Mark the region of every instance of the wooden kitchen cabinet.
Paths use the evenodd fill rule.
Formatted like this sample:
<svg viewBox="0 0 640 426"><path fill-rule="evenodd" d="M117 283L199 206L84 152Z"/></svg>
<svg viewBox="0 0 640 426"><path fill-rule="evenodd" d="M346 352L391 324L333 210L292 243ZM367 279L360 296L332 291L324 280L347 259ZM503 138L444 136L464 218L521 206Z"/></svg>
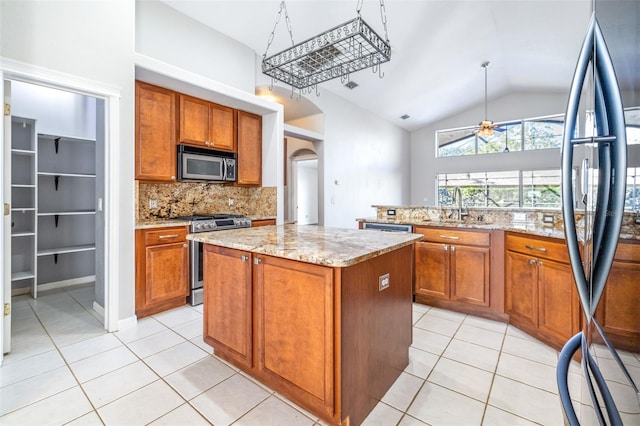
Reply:
<svg viewBox="0 0 640 426"><path fill-rule="evenodd" d="M563 241L515 233L507 233L505 240L505 312L509 315L511 323L559 350L576 332L580 331L580 306L566 247Z"/></svg>
<svg viewBox="0 0 640 426"><path fill-rule="evenodd" d="M225 355L248 368L253 368L253 345L252 258L251 253L209 245L204 245L203 256L204 274L204 321L203 330L205 342L216 347L216 353ZM213 275L218 278L214 286L211 281L205 278Z"/></svg>
<svg viewBox="0 0 640 426"><path fill-rule="evenodd" d="M261 185L262 171L262 117L258 115L242 111L237 111L237 151L238 155L237 176L237 183L241 185Z"/></svg>
<svg viewBox="0 0 640 426"><path fill-rule="evenodd" d="M176 100L177 94L172 91L142 82L136 80L135 91L135 179L144 181L167 182L174 182L176 178Z"/></svg>
<svg viewBox="0 0 640 426"><path fill-rule="evenodd" d="M179 306L184 305L189 291L189 249L186 241L187 227L171 227L136 230L136 314L138 318L150 315Z"/></svg>
<svg viewBox="0 0 640 426"><path fill-rule="evenodd" d="M422 234L424 239L414 245L414 260L415 264L414 281L414 289L417 302L430 304L437 300L485 308L490 308L491 266L491 234L487 231L477 231L415 226L413 232ZM451 308L452 304L439 306Z"/></svg>
<svg viewBox="0 0 640 426"><path fill-rule="evenodd" d="M619 349L635 352L640 352L640 315L638 315L638 300L640 300L640 243L629 241L619 243L605 288L597 310L595 314L596 319L602 327L610 341Z"/></svg>
<svg viewBox="0 0 640 426"><path fill-rule="evenodd" d="M179 94L179 143L225 151L236 152L236 133L235 110L231 108L220 105L201 99L182 94Z"/></svg>
<svg viewBox="0 0 640 426"><path fill-rule="evenodd" d="M276 224L276 220L274 219L258 219L256 220L252 220L252 224L251 222L252 227L266 226L270 225L274 225Z"/></svg>

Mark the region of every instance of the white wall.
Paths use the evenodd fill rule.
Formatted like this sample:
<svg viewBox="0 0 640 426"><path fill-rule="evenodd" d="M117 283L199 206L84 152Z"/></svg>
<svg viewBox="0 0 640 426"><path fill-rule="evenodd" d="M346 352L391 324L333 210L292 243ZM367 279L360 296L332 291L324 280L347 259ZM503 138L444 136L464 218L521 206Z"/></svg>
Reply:
<svg viewBox="0 0 640 426"><path fill-rule="evenodd" d="M520 152L500 153L475 156L436 158L435 131L440 130L474 125L484 118L484 105L479 106L425 127L411 134L411 181L410 204L417 205L434 206L437 202L435 194L435 175L444 172L466 172L490 170L511 170L541 168L560 168L560 149ZM564 114L569 93L514 93L491 101L488 110L489 119L496 122L558 114Z"/></svg>
<svg viewBox="0 0 640 426"><path fill-rule="evenodd" d="M296 197L297 205L297 223L302 225L309 224L314 224L318 223L318 159L300 160L294 161L295 167L295 175L297 193Z"/></svg>
<svg viewBox="0 0 640 426"><path fill-rule="evenodd" d="M95 140L96 136L96 102L95 98L32 84L13 81L12 86L12 116L37 119L37 129L38 133L67 136Z"/></svg>
<svg viewBox="0 0 640 426"><path fill-rule="evenodd" d="M255 52L244 45L186 16L165 4L155 1L135 1L136 7L135 48L137 52L180 67L214 80L237 88L253 94L255 89Z"/></svg>
<svg viewBox="0 0 640 426"><path fill-rule="evenodd" d="M410 133L326 91L312 101L324 112L324 141L315 144L319 157L319 189L322 193L319 216L319 221L325 226L351 228L358 228L355 219L373 216L375 212L370 206L377 204L401 205L409 203L410 173Z"/></svg>
<svg viewBox="0 0 640 426"><path fill-rule="evenodd" d="M112 87L122 95L119 104L119 133L110 136L110 142L117 144L122 155L118 158L120 174L111 180L110 185L114 186L112 193L116 194L121 213L118 228L111 231L117 235L119 258L119 276L111 276L111 285L119 285L119 319L130 318L135 314L134 295L134 79L133 57L134 35L134 3L130 0L112 0L84 2L78 1L62 1L2 0L0 18L0 56L53 71L78 77Z"/></svg>

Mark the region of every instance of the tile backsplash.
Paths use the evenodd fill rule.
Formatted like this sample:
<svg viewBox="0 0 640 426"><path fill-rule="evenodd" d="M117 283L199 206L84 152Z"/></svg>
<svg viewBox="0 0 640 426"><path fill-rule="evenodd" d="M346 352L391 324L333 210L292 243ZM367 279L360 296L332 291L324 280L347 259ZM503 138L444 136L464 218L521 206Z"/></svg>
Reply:
<svg viewBox="0 0 640 426"><path fill-rule="evenodd" d="M249 216L270 217L276 217L276 187L236 187L228 185L205 183L193 183L181 182L170 184L141 183L136 181L137 221L168 219L198 213L228 213L241 214ZM151 200L156 200L157 208L150 208ZM230 206L229 200L233 200Z"/></svg>

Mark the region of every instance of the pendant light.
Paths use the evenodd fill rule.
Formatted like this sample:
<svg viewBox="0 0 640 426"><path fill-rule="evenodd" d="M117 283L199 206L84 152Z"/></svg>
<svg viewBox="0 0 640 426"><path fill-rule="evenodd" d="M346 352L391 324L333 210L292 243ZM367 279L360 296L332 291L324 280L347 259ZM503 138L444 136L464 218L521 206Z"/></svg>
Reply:
<svg viewBox="0 0 640 426"><path fill-rule="evenodd" d="M494 127L493 121L488 120L487 107L487 69L491 63L488 61L485 62L480 65L484 69L485 77L485 87L484 85L485 91L485 119L479 123L479 127L477 131L478 136L483 137L488 137L494 134Z"/></svg>

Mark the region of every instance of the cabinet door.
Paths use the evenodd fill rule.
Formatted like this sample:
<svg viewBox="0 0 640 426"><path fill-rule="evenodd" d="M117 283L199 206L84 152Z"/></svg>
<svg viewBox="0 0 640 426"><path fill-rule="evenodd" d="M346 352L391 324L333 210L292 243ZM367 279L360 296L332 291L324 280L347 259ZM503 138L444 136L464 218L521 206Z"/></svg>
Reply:
<svg viewBox="0 0 640 426"><path fill-rule="evenodd" d="M538 260L530 256L507 250L505 258L505 310L517 323L528 326L532 328L537 328L538 319L537 316L538 311L537 302L538 295L537 291L538 269L536 264Z"/></svg>
<svg viewBox="0 0 640 426"><path fill-rule="evenodd" d="M176 118L176 94L168 90L140 82L136 82L135 141L135 179L150 181L176 181L176 132L175 128Z"/></svg>
<svg viewBox="0 0 640 426"><path fill-rule="evenodd" d="M231 108L211 103L209 106L209 139L212 148L219 150L236 152L236 131L235 110Z"/></svg>
<svg viewBox="0 0 640 426"><path fill-rule="evenodd" d="M180 143L204 147L209 147L209 102L204 100L184 95L180 95L179 120L179 139Z"/></svg>
<svg viewBox="0 0 640 426"><path fill-rule="evenodd" d="M414 246L414 261L415 265L414 280L414 287L415 293L436 298L448 300L450 293L450 274L449 247L447 244L424 242L417 242Z"/></svg>
<svg viewBox="0 0 640 426"><path fill-rule="evenodd" d="M184 242L177 243L158 245L146 247L146 306L164 302L179 297L187 297L189 290L188 286L189 268L189 258L188 245Z"/></svg>
<svg viewBox="0 0 640 426"><path fill-rule="evenodd" d="M257 356L256 364L259 375L284 388L309 405L330 415L334 414L334 385L335 381L334 358L334 289L332 268L261 255L254 269Z"/></svg>
<svg viewBox="0 0 640 426"><path fill-rule="evenodd" d="M262 169L262 120L261 116L241 111L237 112L237 122L238 138L237 145L238 153L237 176L237 183L243 185L261 185Z"/></svg>
<svg viewBox="0 0 640 426"><path fill-rule="evenodd" d="M541 258L538 262L538 302L539 306L538 327L542 332L558 340L558 344L563 344L580 330L580 307L577 292L570 265Z"/></svg>
<svg viewBox="0 0 640 426"><path fill-rule="evenodd" d="M252 299L252 274L251 253L215 246L205 245L203 251L204 277L204 340L213 346L216 353L223 357L227 357L249 368L253 366Z"/></svg>
<svg viewBox="0 0 640 426"><path fill-rule="evenodd" d="M612 340L617 347L632 351L638 352L640 345L640 316L638 312L638 302L640 298L640 262L628 262L614 261L596 316L608 337Z"/></svg>
<svg viewBox="0 0 640 426"><path fill-rule="evenodd" d="M460 245L450 246L451 256L451 299L471 304L488 307L490 303L489 297L490 283L490 249L485 247L477 247Z"/></svg>

